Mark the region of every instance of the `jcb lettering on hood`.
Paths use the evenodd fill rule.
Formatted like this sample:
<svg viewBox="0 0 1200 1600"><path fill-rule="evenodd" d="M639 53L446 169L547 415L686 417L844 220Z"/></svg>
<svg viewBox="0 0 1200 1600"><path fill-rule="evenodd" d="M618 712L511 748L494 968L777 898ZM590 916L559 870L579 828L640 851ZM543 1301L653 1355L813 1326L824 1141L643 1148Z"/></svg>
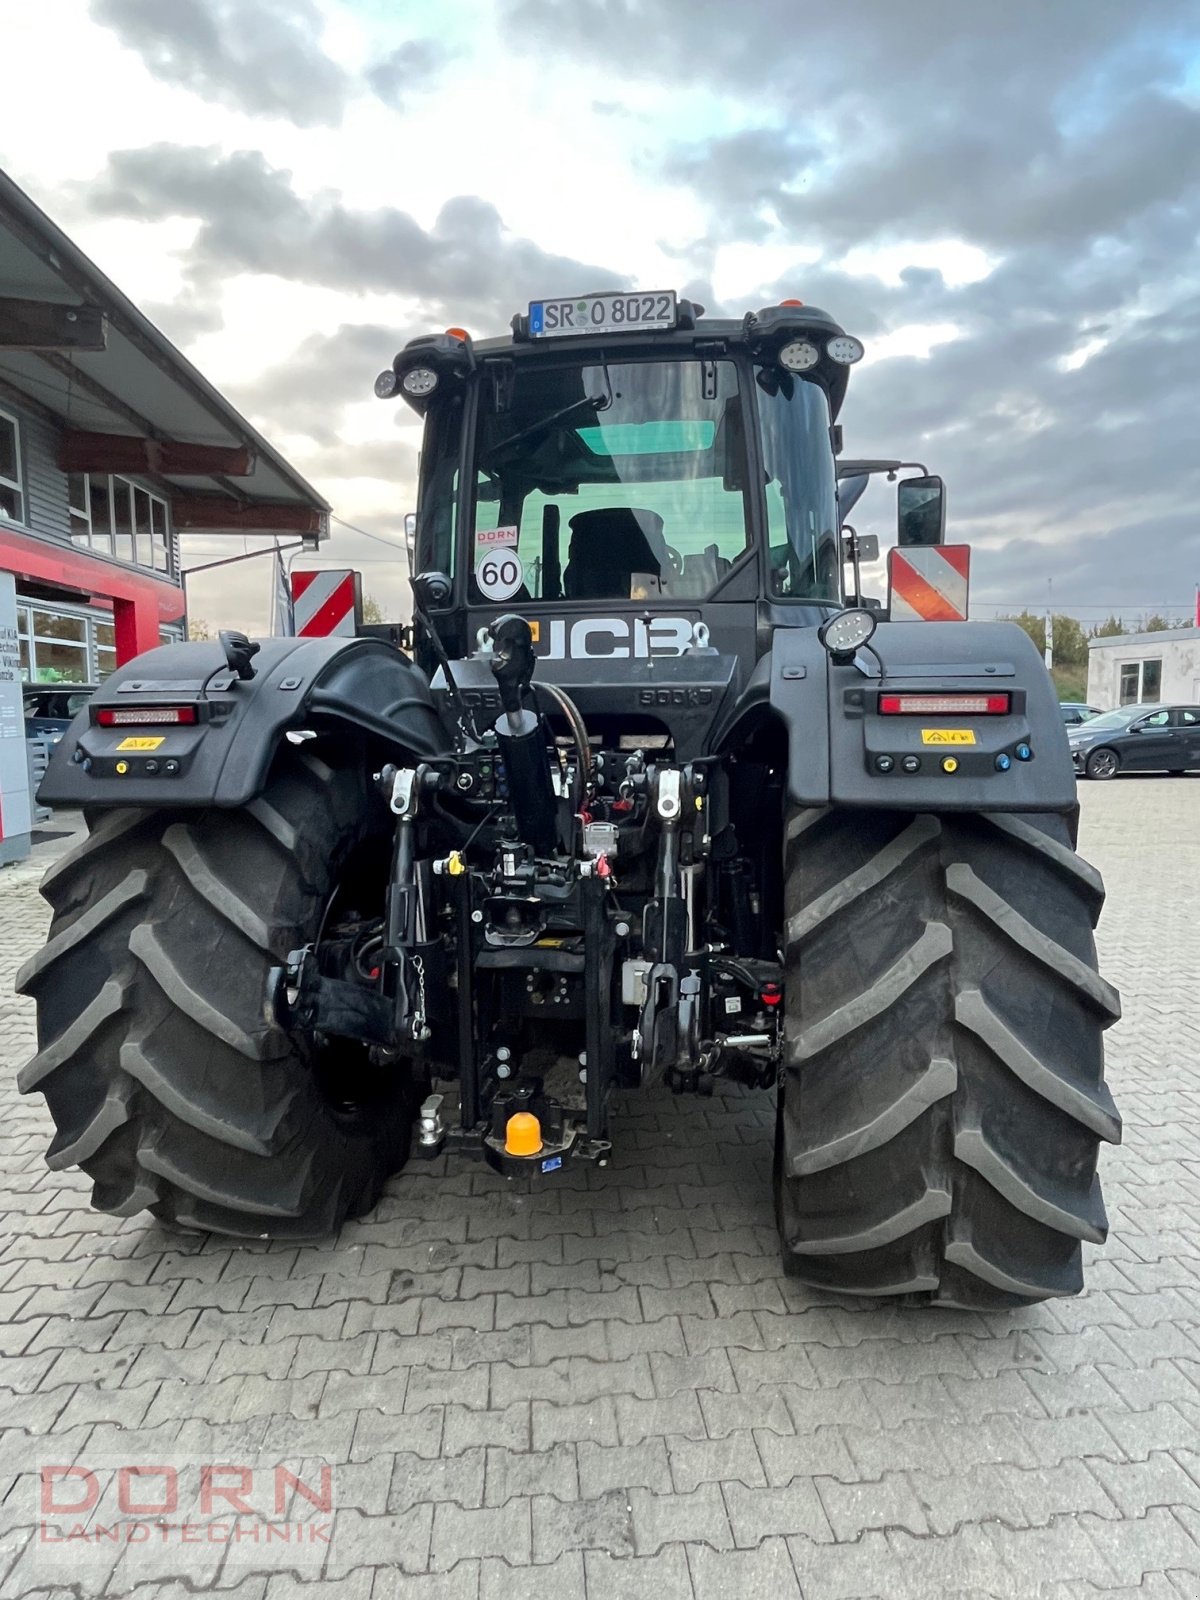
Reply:
<svg viewBox="0 0 1200 1600"><path fill-rule="evenodd" d="M537 654L546 659L644 659L654 656L680 656L691 642L693 623L686 617L662 616L650 619L611 617L580 618L574 621L559 617L539 624Z"/></svg>

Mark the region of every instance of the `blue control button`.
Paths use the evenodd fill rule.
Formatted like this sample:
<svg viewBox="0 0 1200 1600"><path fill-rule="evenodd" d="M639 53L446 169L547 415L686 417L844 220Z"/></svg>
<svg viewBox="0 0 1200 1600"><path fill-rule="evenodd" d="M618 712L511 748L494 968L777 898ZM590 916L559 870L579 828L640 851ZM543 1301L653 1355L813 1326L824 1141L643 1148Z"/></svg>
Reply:
<svg viewBox="0 0 1200 1600"><path fill-rule="evenodd" d="M1008 771L1011 765L1011 759L1009 755L1005 753L1001 753L995 757L995 766L998 771Z"/></svg>
<svg viewBox="0 0 1200 1600"><path fill-rule="evenodd" d="M1033 752L1028 744L1021 743L1016 746L1015 752L1016 756L1019 761L1028 761L1032 759Z"/></svg>

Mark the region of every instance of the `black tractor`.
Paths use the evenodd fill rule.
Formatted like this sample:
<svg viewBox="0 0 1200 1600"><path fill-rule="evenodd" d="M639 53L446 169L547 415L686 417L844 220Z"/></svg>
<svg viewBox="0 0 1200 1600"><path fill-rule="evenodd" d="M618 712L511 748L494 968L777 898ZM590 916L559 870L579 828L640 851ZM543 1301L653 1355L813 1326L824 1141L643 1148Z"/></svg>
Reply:
<svg viewBox="0 0 1200 1600"><path fill-rule="evenodd" d="M901 463L842 461L838 413L861 345L824 312L794 301L722 321L671 293L537 301L505 337L476 343L460 330L412 340L375 383L380 399L405 401L426 419L416 529L412 655L376 639L246 638L157 648L111 675L57 747L41 799L86 808L91 836L47 875L51 936L19 980L38 1005L39 1049L20 1083L44 1094L57 1127L48 1163L84 1168L99 1208L232 1235L320 1236L367 1210L406 1159L454 1153L548 1183L571 1162L607 1163L620 1141L617 1093L652 1085L704 1096L720 1076L776 1096L774 1202L786 1270L828 1290L961 1306L1008 1307L1081 1289L1081 1243L1106 1237L1096 1152L1121 1126L1102 1074L1102 1034L1119 1002L1097 971L1092 932L1104 897L1098 874L1076 855L1077 795L1056 694L1033 644L1014 624L897 621L859 594L860 541L842 523L867 474ZM943 541L943 485L922 473L899 483L899 548Z"/></svg>

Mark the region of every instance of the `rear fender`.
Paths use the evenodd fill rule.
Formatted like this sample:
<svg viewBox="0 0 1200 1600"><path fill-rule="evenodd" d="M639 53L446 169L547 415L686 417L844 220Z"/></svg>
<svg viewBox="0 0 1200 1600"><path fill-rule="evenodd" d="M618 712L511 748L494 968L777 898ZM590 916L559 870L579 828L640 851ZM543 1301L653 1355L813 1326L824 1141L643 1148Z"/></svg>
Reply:
<svg viewBox="0 0 1200 1600"><path fill-rule="evenodd" d="M444 749L449 741L435 713L426 677L403 653L380 641L363 638L267 638L253 660L254 678L242 681L229 671L220 645L209 641L172 644L147 652L109 676L57 745L38 795L42 803L59 806L242 807L264 788L273 756L289 731L336 731L369 741L382 760L415 761ZM196 720L186 725L154 724L101 727L97 716L103 709L145 710L157 706L187 707Z"/></svg>
<svg viewBox="0 0 1200 1600"><path fill-rule="evenodd" d="M881 623L872 641L886 672L871 651L860 651L856 663L835 665L821 645L814 629L776 630L771 655L769 700L788 730L788 795L795 804L945 811L1075 812L1076 786L1056 690L1031 639L1013 623ZM892 716L879 713L880 693L979 694L991 691L1007 693L1011 709L1002 715ZM1018 759L1018 747L1028 747L1031 759Z"/></svg>

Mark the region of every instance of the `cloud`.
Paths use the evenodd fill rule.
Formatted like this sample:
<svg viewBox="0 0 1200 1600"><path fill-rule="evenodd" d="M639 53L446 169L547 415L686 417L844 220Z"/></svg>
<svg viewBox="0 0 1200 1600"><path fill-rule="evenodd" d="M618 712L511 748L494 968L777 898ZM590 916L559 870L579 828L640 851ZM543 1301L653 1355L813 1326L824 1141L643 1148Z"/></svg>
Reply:
<svg viewBox="0 0 1200 1600"><path fill-rule="evenodd" d="M317 41L323 24L321 13L311 0L127 0L91 0L94 20L111 29L122 43L142 56L148 71L165 83L192 91L208 101L250 114L282 117L302 128L339 124L352 86L346 73L324 53Z"/></svg>
<svg viewBox="0 0 1200 1600"><path fill-rule="evenodd" d="M387 206L369 210L350 208L333 192L301 197L288 171L272 167L260 152L243 150L226 155L217 148L161 144L113 152L100 176L83 187L84 200L94 215L149 220L179 217L199 219L199 229L185 258L188 275L197 286L212 288L232 273L267 274L356 294L387 293L414 297L435 316L492 330L506 325L512 314L551 282L561 294L620 286L629 280L609 269L556 255L506 229L497 207L475 195L459 195L444 201L431 230L424 229L406 212Z"/></svg>
<svg viewBox="0 0 1200 1600"><path fill-rule="evenodd" d="M344 324L331 332L310 334L286 360L266 369L250 382L229 385L230 397L255 421L276 430L308 437L333 459L333 452L345 451L339 462L347 467L355 447L341 444L340 430L346 406L371 399L373 380L380 370L389 365L397 349L418 330L375 324ZM411 415L405 407L405 420Z"/></svg>
<svg viewBox="0 0 1200 1600"><path fill-rule="evenodd" d="M429 38L420 38L406 41L366 69L366 80L379 99L395 109L403 106L411 94L426 94L437 85L442 70L454 55L441 41Z"/></svg>

